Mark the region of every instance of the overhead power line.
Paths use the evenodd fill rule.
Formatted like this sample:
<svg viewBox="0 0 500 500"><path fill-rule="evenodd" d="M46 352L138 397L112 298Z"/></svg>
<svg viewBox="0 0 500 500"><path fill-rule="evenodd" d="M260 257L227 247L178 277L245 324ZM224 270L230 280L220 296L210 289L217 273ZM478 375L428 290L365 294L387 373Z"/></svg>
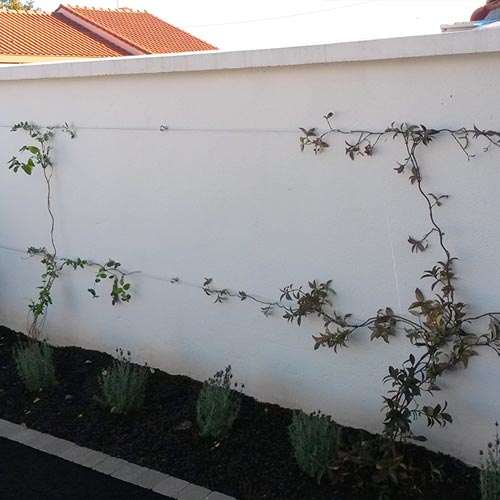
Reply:
<svg viewBox="0 0 500 500"><path fill-rule="evenodd" d="M353 4L338 6L329 8L303 12L292 14L272 17L248 19L248 20L224 22L218 23L204 24L183 26L183 28L192 28L211 27L233 25L256 23L261 22L294 18L311 15L343 9L347 9L372 3L376 2L381 0L365 0Z"/></svg>

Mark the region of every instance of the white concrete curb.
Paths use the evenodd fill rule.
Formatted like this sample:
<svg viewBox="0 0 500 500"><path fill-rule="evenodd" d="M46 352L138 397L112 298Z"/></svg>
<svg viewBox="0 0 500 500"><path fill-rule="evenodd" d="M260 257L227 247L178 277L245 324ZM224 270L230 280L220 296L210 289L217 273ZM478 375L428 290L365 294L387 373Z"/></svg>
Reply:
<svg viewBox="0 0 500 500"><path fill-rule="evenodd" d="M0 419L0 436L80 465L132 484L178 500L236 500L235 498L188 482L151 469L145 468L118 458L115 458L100 452L76 445L75 443L33 430L21 425Z"/></svg>

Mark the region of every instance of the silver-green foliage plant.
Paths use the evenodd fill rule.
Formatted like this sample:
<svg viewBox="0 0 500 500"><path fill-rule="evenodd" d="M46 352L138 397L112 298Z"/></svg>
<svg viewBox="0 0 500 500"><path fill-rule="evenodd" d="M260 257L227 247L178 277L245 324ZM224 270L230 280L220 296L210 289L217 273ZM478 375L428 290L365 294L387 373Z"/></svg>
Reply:
<svg viewBox="0 0 500 500"><path fill-rule="evenodd" d="M18 373L28 390L34 392L52 386L56 384L55 369L51 347L46 342L28 342L30 343L20 345L14 349L14 357L16 364Z"/></svg>
<svg viewBox="0 0 500 500"><path fill-rule="evenodd" d="M148 375L147 368L145 367L132 364L130 358L131 354L129 350L125 355L122 349L117 349L118 358L114 360L111 368L102 372L99 380L102 393L102 397L98 398L99 402L110 409L111 413L124 414L140 408L144 402L146 386Z"/></svg>
<svg viewBox="0 0 500 500"><path fill-rule="evenodd" d="M488 443L488 450L485 458L481 465L480 478L480 482L481 496L482 500L500 500L500 438L498 432L498 421L496 424L496 433L494 442Z"/></svg>
<svg viewBox="0 0 500 500"><path fill-rule="evenodd" d="M212 377L205 381L199 395L197 402L197 421L201 437L209 437L215 439L219 439L225 436L231 429L240 409L240 394L231 388L233 377L230 364L225 369L218 372ZM237 382L233 387L237 387Z"/></svg>
<svg viewBox="0 0 500 500"><path fill-rule="evenodd" d="M338 444L340 432L336 424L329 415L323 414L319 411L308 414L301 411L294 413L289 429L290 437L296 460L299 466L306 474L320 482L330 463L332 455Z"/></svg>

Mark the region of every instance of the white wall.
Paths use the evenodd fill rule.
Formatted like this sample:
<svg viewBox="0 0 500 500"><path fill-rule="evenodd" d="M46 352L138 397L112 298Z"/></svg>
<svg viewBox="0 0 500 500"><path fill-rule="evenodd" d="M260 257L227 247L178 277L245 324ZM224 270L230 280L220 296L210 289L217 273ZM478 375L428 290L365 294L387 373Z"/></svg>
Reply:
<svg viewBox="0 0 500 500"><path fill-rule="evenodd" d="M368 341L368 332L358 335L350 348L336 354L325 348L314 353L311 336L321 330L321 324L312 318L299 327L288 324L277 314L267 320L253 303L233 300L217 305L198 288L204 277L213 277L215 285L275 299L282 285L334 278L337 308L362 320L388 304L401 314L412 300L420 275L440 257L436 244L425 255L412 255L406 237L427 231L426 206L405 178L392 170L404 153L401 143L381 142L375 157L351 161L345 156L342 137L331 141L331 149L318 156L298 150L299 126L323 126L321 117L332 109L339 127L381 130L394 120L440 127L478 126L499 129L500 33L491 31L407 39L255 52L151 57L0 68L1 121L0 154L0 246L18 249L49 244L43 180L39 171L30 178L7 170L7 161L27 139L21 131L13 135L7 127L24 119L40 124L72 123L79 136L73 141L63 136L56 138L53 204L57 220L56 236L60 256L120 260L127 269L143 271L134 277L132 303L112 307L104 291L101 299L91 300L86 291L93 279L90 271L65 272L56 286L45 330L53 343L78 345L113 352L116 347L130 348L136 360L202 380L230 362L249 395L286 406L331 412L340 423L376 431L381 429L381 396L388 388L381 383L389 364L398 365L408 353L408 343L401 337L389 345ZM471 305L471 312L499 311L500 183L500 151L482 152L483 143L472 144L478 156L469 164L451 139L440 139L421 157L427 190L451 195L438 214L453 253L461 258L457 265L461 298ZM492 437L494 419L500 418L499 361L492 353L482 352L467 370L446 376L441 397L448 400L455 422L446 429L419 429L430 437L429 446L477 463L479 449ZM42 268L35 258L28 260L20 253L0 247L0 324L25 331L27 306L34 294ZM161 123L170 126L169 132L159 132ZM169 277L179 277L179 284L169 284Z"/></svg>

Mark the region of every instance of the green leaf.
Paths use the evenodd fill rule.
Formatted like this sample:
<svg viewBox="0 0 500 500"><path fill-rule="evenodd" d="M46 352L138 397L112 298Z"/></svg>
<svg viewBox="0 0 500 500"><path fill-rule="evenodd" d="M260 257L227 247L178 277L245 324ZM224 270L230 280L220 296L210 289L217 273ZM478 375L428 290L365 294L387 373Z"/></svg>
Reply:
<svg viewBox="0 0 500 500"><path fill-rule="evenodd" d="M32 164L27 163L25 164L20 164L20 165L22 169L27 175L31 175L33 170L34 165Z"/></svg>
<svg viewBox="0 0 500 500"><path fill-rule="evenodd" d="M41 153L40 149L38 147L34 146L26 146L26 149L30 152L35 155L40 155Z"/></svg>

